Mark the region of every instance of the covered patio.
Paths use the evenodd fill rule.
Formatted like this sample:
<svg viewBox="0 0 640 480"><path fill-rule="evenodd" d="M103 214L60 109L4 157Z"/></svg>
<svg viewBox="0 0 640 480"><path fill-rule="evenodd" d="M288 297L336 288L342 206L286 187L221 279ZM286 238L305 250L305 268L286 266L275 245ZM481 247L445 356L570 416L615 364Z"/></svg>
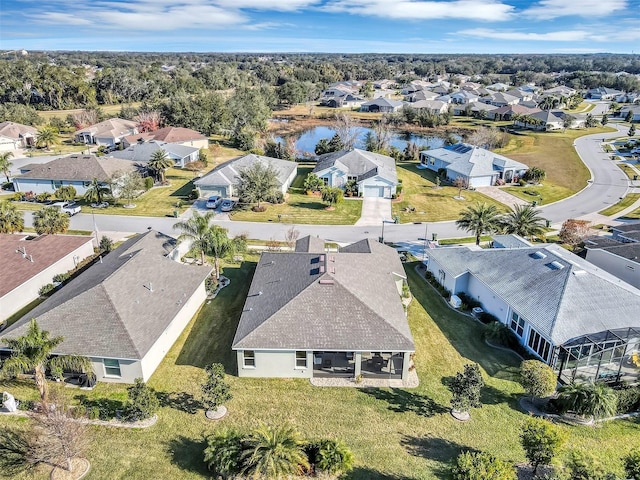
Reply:
<svg viewBox="0 0 640 480"><path fill-rule="evenodd" d="M556 350L552 364L558 373L558 378L562 383L569 384L575 382L604 382L610 384L616 384L624 382L630 384L638 383L640 379L640 327L632 327L623 329L608 330L594 334L582 336L568 341Z"/></svg>
<svg viewBox="0 0 640 480"><path fill-rule="evenodd" d="M320 378L354 378L360 375L364 378L398 379L402 379L405 368L405 359L407 363L406 367L408 371L409 356L402 352L345 352L313 351L313 377Z"/></svg>

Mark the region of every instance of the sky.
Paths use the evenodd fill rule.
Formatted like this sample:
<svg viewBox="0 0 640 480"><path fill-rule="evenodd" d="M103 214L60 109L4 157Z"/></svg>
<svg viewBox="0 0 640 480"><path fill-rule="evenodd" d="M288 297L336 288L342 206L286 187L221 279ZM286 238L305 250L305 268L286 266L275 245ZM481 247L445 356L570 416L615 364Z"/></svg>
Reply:
<svg viewBox="0 0 640 480"><path fill-rule="evenodd" d="M203 52L322 52L345 53L640 53L640 0L80 0L0 0L0 50L81 50Z"/></svg>

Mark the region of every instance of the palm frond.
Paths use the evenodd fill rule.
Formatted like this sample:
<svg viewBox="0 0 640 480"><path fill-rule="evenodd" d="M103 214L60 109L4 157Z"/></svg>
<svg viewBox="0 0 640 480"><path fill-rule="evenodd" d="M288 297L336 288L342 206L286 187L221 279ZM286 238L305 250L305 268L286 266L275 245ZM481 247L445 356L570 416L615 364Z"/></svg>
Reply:
<svg viewBox="0 0 640 480"><path fill-rule="evenodd" d="M91 361L88 357L77 355L64 355L60 356L56 356L51 358L48 363L50 368L53 372L73 371L86 373L91 379L95 379L95 374L93 370L93 366Z"/></svg>
<svg viewBox="0 0 640 480"><path fill-rule="evenodd" d="M0 377L8 378L16 376L23 373L26 373L34 369L36 364L27 357L23 355L14 355L2 362L2 366L0 369Z"/></svg>

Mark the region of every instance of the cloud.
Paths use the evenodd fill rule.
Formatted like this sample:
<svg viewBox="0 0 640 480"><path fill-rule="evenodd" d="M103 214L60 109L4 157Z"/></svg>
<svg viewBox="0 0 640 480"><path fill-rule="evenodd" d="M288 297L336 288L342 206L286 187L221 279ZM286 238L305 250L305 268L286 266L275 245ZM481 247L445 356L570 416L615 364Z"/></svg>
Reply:
<svg viewBox="0 0 640 480"><path fill-rule="evenodd" d="M94 23L87 19L70 13L56 12L42 12L44 13L35 14L31 17L40 23L55 25L67 25L72 26L91 25Z"/></svg>
<svg viewBox="0 0 640 480"><path fill-rule="evenodd" d="M522 12L524 15L541 19L550 19L558 17L573 16L593 17L594 18L610 15L617 11L627 9L627 0L541 0L541 1Z"/></svg>
<svg viewBox="0 0 640 480"><path fill-rule="evenodd" d="M334 13L342 12L356 15L373 16L392 19L413 20L458 19L482 21L503 21L511 19L515 8L498 0L454 0L450 1L420 0L331 0L321 10Z"/></svg>
<svg viewBox="0 0 640 480"><path fill-rule="evenodd" d="M568 30L540 33L526 32L510 30L501 31L481 28L469 29L456 32L455 35L462 35L499 40L516 41L581 41L591 39L592 35L589 31L583 30Z"/></svg>
<svg viewBox="0 0 640 480"><path fill-rule="evenodd" d="M213 3L222 8L243 9L269 10L276 11L296 11L301 9L319 4L319 0L215 0Z"/></svg>

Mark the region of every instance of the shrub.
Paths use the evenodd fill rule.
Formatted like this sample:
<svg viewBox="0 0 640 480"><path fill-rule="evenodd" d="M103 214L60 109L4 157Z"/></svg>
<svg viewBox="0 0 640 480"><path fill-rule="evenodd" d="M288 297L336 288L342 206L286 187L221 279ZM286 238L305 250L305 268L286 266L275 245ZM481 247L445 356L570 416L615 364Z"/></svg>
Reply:
<svg viewBox="0 0 640 480"><path fill-rule="evenodd" d="M23 199L23 193L21 192L15 192L12 197L12 200L15 201L22 201Z"/></svg>
<svg viewBox="0 0 640 480"><path fill-rule="evenodd" d="M189 200L197 200L199 197L199 192L198 188L194 188L190 191L189 196Z"/></svg>
<svg viewBox="0 0 640 480"><path fill-rule="evenodd" d="M640 410L640 387L627 387L615 391L617 397L616 414L624 414L634 412Z"/></svg>
<svg viewBox="0 0 640 480"><path fill-rule="evenodd" d="M241 473L244 447L243 442L243 435L236 430L224 429L220 431L208 436L206 440L207 446L204 451L204 460L209 470L213 473L214 477L231 478Z"/></svg>
<svg viewBox="0 0 640 480"><path fill-rule="evenodd" d="M396 194L399 195L401 194L403 190L403 186L402 184L398 184L396 188Z"/></svg>
<svg viewBox="0 0 640 480"><path fill-rule="evenodd" d="M557 379L556 374L551 367L537 360L526 360L521 363L520 370L520 382L527 393L532 397L544 397L554 394L557 383Z"/></svg>
<svg viewBox="0 0 640 480"><path fill-rule="evenodd" d="M62 283L66 281L71 277L70 273L66 272L68 273L64 273L56 274L53 278L53 282L60 283Z"/></svg>
<svg viewBox="0 0 640 480"><path fill-rule="evenodd" d="M470 296L464 292L460 292L456 294L459 298L460 298L462 302L468 306L469 310L476 307L480 307L482 306L481 302Z"/></svg>
<svg viewBox="0 0 640 480"><path fill-rule="evenodd" d="M478 318L482 323L487 324L494 322L496 322L500 323L497 317L487 312L482 312L478 317Z"/></svg>
<svg viewBox="0 0 640 480"><path fill-rule="evenodd" d="M36 195L36 200L39 202L44 202L52 198L52 194L48 192L44 192Z"/></svg>
<svg viewBox="0 0 640 480"><path fill-rule="evenodd" d="M640 480L640 447L633 450L626 456L623 459L626 477L635 480Z"/></svg>
<svg viewBox="0 0 640 480"><path fill-rule="evenodd" d="M350 471L353 467L354 459L353 454L349 448L342 442L328 439L324 439L308 444L305 449L310 464L314 466L317 472L324 472L333 475L339 475Z"/></svg>
<svg viewBox="0 0 640 480"><path fill-rule="evenodd" d="M521 428L520 437L522 447L529 462L534 469L534 475L536 474L539 465L549 465L554 456L556 456L565 441L566 437L561 429L556 425L546 420L534 418L529 418Z"/></svg>
<svg viewBox="0 0 640 480"><path fill-rule="evenodd" d="M46 284L41 287L40 288L38 292L40 296L46 296L51 293L55 289L55 285L53 283L49 283L47 284Z"/></svg>
<svg viewBox="0 0 640 480"><path fill-rule="evenodd" d="M485 339L493 343L504 346L510 348L513 344L513 334L509 328L505 325L498 321L494 321L487 324L483 331Z"/></svg>
<svg viewBox="0 0 640 480"><path fill-rule="evenodd" d="M152 177L148 176L144 178L144 187L147 191L151 189L154 185L154 181Z"/></svg>
<svg viewBox="0 0 640 480"><path fill-rule="evenodd" d="M617 405L617 397L614 391L610 388L600 383L573 383L575 384L565 385L558 390L558 405L563 413L572 412L581 416L592 416L596 418L602 418L615 414Z"/></svg>
<svg viewBox="0 0 640 480"><path fill-rule="evenodd" d="M30 400L20 400L17 406L18 410L23 411L33 411L35 407L35 405L34 401Z"/></svg>
<svg viewBox="0 0 640 480"><path fill-rule="evenodd" d="M453 409L463 412L467 412L471 408L479 408L483 406L480 400L481 389L484 385L484 381L480 372L478 364L466 364L463 372L458 372L448 385L448 387L452 394L451 404Z"/></svg>
<svg viewBox="0 0 640 480"><path fill-rule="evenodd" d="M107 253L109 253L113 248L113 242L110 238L106 236L102 236L100 240L99 247L100 251Z"/></svg>
<svg viewBox="0 0 640 480"><path fill-rule="evenodd" d="M223 365L219 363L215 363L204 367L207 374L207 380L201 385L202 399L202 403L206 409L214 411L221 405L232 398L230 391L230 387L224 380L225 374Z"/></svg>
<svg viewBox="0 0 640 480"><path fill-rule="evenodd" d="M452 469L452 476L454 480L516 480L516 474L514 468L505 462L488 453L480 452L464 452L458 456Z"/></svg>
<svg viewBox="0 0 640 480"><path fill-rule="evenodd" d="M602 465L590 454L579 452L572 452L572 455L566 465L571 480L606 480L608 476Z"/></svg>
<svg viewBox="0 0 640 480"><path fill-rule="evenodd" d="M264 201L273 204L280 204L284 203L284 196L282 192L276 190L265 196Z"/></svg>
<svg viewBox="0 0 640 480"><path fill-rule="evenodd" d="M518 182L521 187L525 187L527 185L527 181L523 179L520 179Z"/></svg>
<svg viewBox="0 0 640 480"><path fill-rule="evenodd" d="M100 418L101 418L100 412L101 413L100 409L98 406L94 406L90 408L89 407L87 414L88 418L92 420L96 420Z"/></svg>
<svg viewBox="0 0 640 480"><path fill-rule="evenodd" d="M135 378L135 384L127 388L128 400L127 404L125 405L124 418L129 421L134 421L143 420L149 418L155 414L159 407L159 402L155 392L152 388L148 387L141 378Z"/></svg>

